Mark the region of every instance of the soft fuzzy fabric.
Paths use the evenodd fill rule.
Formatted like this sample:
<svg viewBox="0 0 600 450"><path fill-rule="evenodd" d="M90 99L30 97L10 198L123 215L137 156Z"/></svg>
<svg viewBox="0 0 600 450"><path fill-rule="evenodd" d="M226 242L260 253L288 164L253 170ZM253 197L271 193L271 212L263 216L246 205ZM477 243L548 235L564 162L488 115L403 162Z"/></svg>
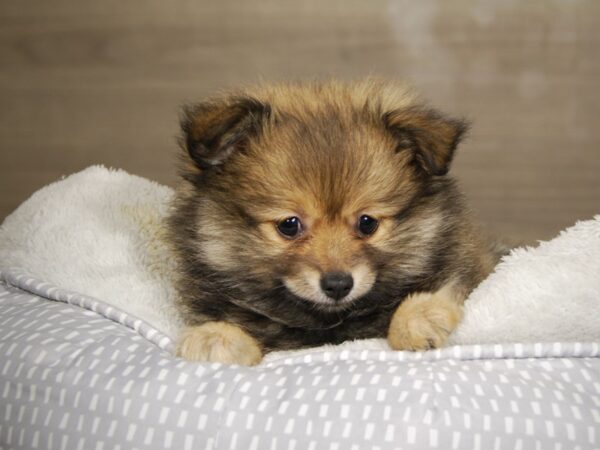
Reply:
<svg viewBox="0 0 600 450"><path fill-rule="evenodd" d="M164 239L163 221L173 192L168 188L124 172L95 166L43 188L18 208L0 227L0 269L22 268L32 275L61 287L95 297L140 318L175 339L182 323L174 307L175 293L172 276L173 260ZM465 305L465 319L450 339L451 344L600 341L600 316L597 312L600 305L600 215L591 220L580 222L551 241L542 243L538 247L516 249L506 256L493 273L472 294ZM342 344L341 348L388 348L383 339Z"/></svg>
<svg viewBox="0 0 600 450"><path fill-rule="evenodd" d="M173 304L175 294L171 280L172 260L163 239L164 232L163 223L172 194L171 189L120 170L109 170L97 165L44 187L35 193L4 221L0 229L0 269L20 268L38 279L47 281L57 286L97 298L142 319L169 336L176 336L181 325Z"/></svg>
<svg viewBox="0 0 600 450"><path fill-rule="evenodd" d="M541 243L535 248L528 247L515 249L501 261L493 273L472 292L465 305L465 318L451 338L450 344L501 343L509 342L586 341L600 341L600 215L596 215L593 220L582 221L567 229L551 241Z"/></svg>

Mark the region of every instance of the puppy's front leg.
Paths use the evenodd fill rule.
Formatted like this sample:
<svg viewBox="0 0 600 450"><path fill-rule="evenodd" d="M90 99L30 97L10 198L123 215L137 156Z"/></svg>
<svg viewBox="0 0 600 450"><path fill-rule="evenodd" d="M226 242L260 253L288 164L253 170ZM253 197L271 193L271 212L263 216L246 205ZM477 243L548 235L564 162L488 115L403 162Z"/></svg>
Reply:
<svg viewBox="0 0 600 450"><path fill-rule="evenodd" d="M225 322L212 321L201 325L188 327L183 331L178 340L176 352L178 356L191 361L217 362L250 366L258 364L262 358L262 351L258 341L238 326Z"/></svg>
<svg viewBox="0 0 600 450"><path fill-rule="evenodd" d="M454 330L462 318L462 306L465 296L460 294L451 286L446 286L434 293L420 292L411 294L402 302L393 314L388 332L388 341L391 347L396 350L408 350L416 351L442 347L450 333Z"/></svg>

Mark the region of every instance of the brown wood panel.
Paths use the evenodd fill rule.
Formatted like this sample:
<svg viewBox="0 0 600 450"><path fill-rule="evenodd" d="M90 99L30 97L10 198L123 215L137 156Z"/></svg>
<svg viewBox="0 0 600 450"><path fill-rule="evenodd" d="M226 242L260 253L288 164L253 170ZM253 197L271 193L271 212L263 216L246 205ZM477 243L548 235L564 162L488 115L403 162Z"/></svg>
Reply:
<svg viewBox="0 0 600 450"><path fill-rule="evenodd" d="M436 105L472 120L473 126L455 161L454 169L478 216L492 232L528 242L548 238L567 225L600 212L600 56L600 1L586 0L566 2L539 0L523 2L454 0L445 2L314 0L300 2L209 0L191 2L182 0L77 1L7 0L0 4L0 219L42 185L92 164L115 166L171 185L175 182L174 160L178 106L220 89L255 81L328 76L351 78L370 74L409 79Z"/></svg>

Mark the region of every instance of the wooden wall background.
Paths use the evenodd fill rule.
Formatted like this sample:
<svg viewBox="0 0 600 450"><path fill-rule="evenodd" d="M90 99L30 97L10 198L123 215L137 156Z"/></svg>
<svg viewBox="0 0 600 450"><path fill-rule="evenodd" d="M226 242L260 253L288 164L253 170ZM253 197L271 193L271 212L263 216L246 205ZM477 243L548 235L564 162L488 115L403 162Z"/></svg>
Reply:
<svg viewBox="0 0 600 450"><path fill-rule="evenodd" d="M335 75L346 79L371 74L410 79L437 106L472 119L473 129L455 161L454 170L470 199L474 210L490 230L513 239L529 241L551 237L563 227L600 211L600 2L594 0L462 1L304 0L300 2L269 0L233 1L229 0L2 0L0 8L0 220L38 188L62 176L96 163L119 167L163 183L174 184L178 107L184 102L202 98L215 90L253 81Z"/></svg>

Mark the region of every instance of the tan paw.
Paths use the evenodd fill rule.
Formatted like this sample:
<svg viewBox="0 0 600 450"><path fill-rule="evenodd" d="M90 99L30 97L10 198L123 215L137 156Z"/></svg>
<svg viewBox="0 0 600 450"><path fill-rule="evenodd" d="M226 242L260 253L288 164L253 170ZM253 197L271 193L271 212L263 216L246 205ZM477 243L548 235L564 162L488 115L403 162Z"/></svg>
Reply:
<svg viewBox="0 0 600 450"><path fill-rule="evenodd" d="M451 332L456 328L462 317L462 309L461 302L444 290L433 293L416 293L409 296L401 303L392 317L388 334L388 341L391 347L396 350L426 350L443 346Z"/></svg>
<svg viewBox="0 0 600 450"><path fill-rule="evenodd" d="M202 325L189 327L184 330L178 339L176 355L190 361L196 361L217 362L229 364L236 364L250 366L258 364L262 359L262 351L257 341L238 326L224 322L208 322Z"/></svg>

